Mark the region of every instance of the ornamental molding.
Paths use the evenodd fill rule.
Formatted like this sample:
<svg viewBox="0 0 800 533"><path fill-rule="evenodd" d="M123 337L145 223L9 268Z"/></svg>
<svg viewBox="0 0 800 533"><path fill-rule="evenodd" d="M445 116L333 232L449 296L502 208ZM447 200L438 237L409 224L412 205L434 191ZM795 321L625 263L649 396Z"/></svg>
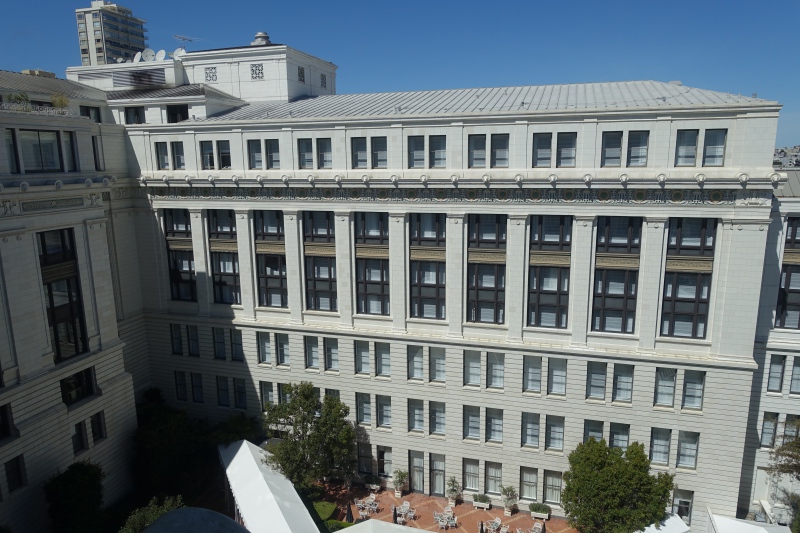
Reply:
<svg viewBox="0 0 800 533"><path fill-rule="evenodd" d="M433 261L446 261L446 247L415 246L410 246L410 260Z"/></svg>
<svg viewBox="0 0 800 533"><path fill-rule="evenodd" d="M56 199L45 200L25 201L20 202L21 209L22 213L52 210L70 208L77 208L84 207L85 203L85 199L82 197L75 197Z"/></svg>
<svg viewBox="0 0 800 533"><path fill-rule="evenodd" d="M536 251L534 252L530 252L529 263L530 266L553 266L568 267L570 266L571 256L569 252L558 252Z"/></svg>
<svg viewBox="0 0 800 533"><path fill-rule="evenodd" d="M495 264L504 264L506 261L506 250L468 250L468 262L474 263Z"/></svg>
<svg viewBox="0 0 800 533"><path fill-rule="evenodd" d="M193 250L192 242L191 238L183 238L167 237L167 245L170 250L187 251Z"/></svg>
<svg viewBox="0 0 800 533"><path fill-rule="evenodd" d="M713 257L672 258L668 257L666 261L666 271L679 272L709 273L713 271Z"/></svg>
<svg viewBox="0 0 800 533"><path fill-rule="evenodd" d="M263 254L272 254L281 255L285 254L285 244L281 242L259 241L255 243L255 252Z"/></svg>
<svg viewBox="0 0 800 533"><path fill-rule="evenodd" d="M800 249L785 249L783 255L783 264L800 264Z"/></svg>
<svg viewBox="0 0 800 533"><path fill-rule="evenodd" d="M210 251L215 252L238 252L238 244L236 240L227 240L213 239L209 241L209 247Z"/></svg>
<svg viewBox="0 0 800 533"><path fill-rule="evenodd" d="M336 255L335 244L329 243L305 243L304 246L305 256L314 256L335 257Z"/></svg>
<svg viewBox="0 0 800 533"><path fill-rule="evenodd" d="M624 270L631 270L638 269L640 260L639 256L634 254L604 253L597 253L595 264L596 268L617 269Z"/></svg>
<svg viewBox="0 0 800 533"><path fill-rule="evenodd" d="M366 258L389 259L389 245L380 245L358 244L356 246L356 258Z"/></svg>

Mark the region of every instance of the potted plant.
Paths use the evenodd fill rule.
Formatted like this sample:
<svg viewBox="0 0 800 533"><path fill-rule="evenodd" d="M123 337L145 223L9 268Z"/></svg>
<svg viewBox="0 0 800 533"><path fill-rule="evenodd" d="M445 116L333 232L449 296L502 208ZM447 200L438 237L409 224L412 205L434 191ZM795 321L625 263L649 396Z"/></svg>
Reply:
<svg viewBox="0 0 800 533"><path fill-rule="evenodd" d="M381 479L378 477L370 474L365 476L365 486L372 491L380 491L382 487L381 486Z"/></svg>
<svg viewBox="0 0 800 533"><path fill-rule="evenodd" d="M487 495L483 494L475 494L473 497L473 507L482 509L487 510L491 508L491 500Z"/></svg>
<svg viewBox="0 0 800 533"><path fill-rule="evenodd" d="M501 486L501 493L504 504L504 516L512 516L513 509L518 500L518 496L517 492L514 487L509 485L510 486Z"/></svg>
<svg viewBox="0 0 800 533"><path fill-rule="evenodd" d="M533 518L537 518L545 520L549 519L549 517L551 510L550 506L542 503L534 502L529 504L529 509Z"/></svg>
<svg viewBox="0 0 800 533"><path fill-rule="evenodd" d="M402 497L402 492L405 487L408 480L409 475L408 471L404 470L394 470L394 478L395 496L399 498Z"/></svg>
<svg viewBox="0 0 800 533"><path fill-rule="evenodd" d="M450 506L455 506L457 498L461 493L462 488L455 476L451 476L447 482L446 493L448 498L448 502Z"/></svg>

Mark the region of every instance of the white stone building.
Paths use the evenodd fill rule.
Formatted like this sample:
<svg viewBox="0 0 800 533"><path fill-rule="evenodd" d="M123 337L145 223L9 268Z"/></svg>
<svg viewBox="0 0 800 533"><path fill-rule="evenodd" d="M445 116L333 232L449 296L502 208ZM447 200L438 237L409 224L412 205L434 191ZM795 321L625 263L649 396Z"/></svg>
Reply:
<svg viewBox="0 0 800 533"><path fill-rule="evenodd" d="M763 452L753 448L761 411L791 413L791 406L759 408L764 362L790 334L771 329L784 208L773 208L773 195L786 176L771 169L779 103L653 81L369 94L335 95L335 66L259 35L251 46L189 54L164 61L69 69L68 78L107 91L96 107L103 123L64 117L103 138L106 170L92 170L91 141L79 141L80 177L104 192L94 204L40 218L25 216L28 197L66 198L69 187L53 185L65 170L28 177L25 150L8 141L0 147L0 203L0 233L0 272L4 281L2 314L42 297L32 240L46 228L72 228L80 254L95 253L76 237L106 223L102 269L78 262L80 275L108 276L92 296L82 281L87 328L96 315L122 342L116 371L137 393L156 385L172 405L217 422L240 410L257 417L264 402L280 401L283 384L311 380L323 394L338 395L370 438L358 446L358 470L388 476L396 469L411 470L411 489L440 495L449 476L460 479L467 495L484 492L498 499L500 485L516 485L523 499L557 505L568 453L588 436L602 437L615 446L643 442L655 469L675 473L674 511L705 532L708 513L733 516L751 509L756 468L764 465ZM17 382L16 357L4 357L0 406ZM71 363L53 364L45 345L36 348L45 381L58 390L50 374ZM5 317L10 330L32 322L46 330L44 305L34 315ZM15 284L14 273L34 278L37 283ZM15 122L16 139L32 126ZM102 189L105 174L118 177ZM104 313L89 315L103 301ZM30 265L12 260L22 253Z"/></svg>
<svg viewBox="0 0 800 533"><path fill-rule="evenodd" d="M144 20L133 16L132 11L125 7L103 0L92 0L91 7L75 9L81 61L81 65L98 65L111 64L121 61L130 61L140 52L146 48L147 40L145 33Z"/></svg>

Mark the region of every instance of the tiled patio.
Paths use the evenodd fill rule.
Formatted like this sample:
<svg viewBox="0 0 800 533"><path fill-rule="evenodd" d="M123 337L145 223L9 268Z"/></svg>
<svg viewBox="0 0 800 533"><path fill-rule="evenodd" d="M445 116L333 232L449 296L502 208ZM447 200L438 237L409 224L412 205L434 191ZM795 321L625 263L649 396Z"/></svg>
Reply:
<svg viewBox="0 0 800 533"><path fill-rule="evenodd" d="M368 519L392 522L392 505L400 506L403 501L408 501L411 508L416 510L416 518L406 523L408 527L437 532L439 528L433 517L434 512L442 512L449 502L444 498L412 493L406 494L401 498L395 498L393 490L384 490L376 494L379 504L377 513L372 513ZM479 522L489 522L499 516L504 525L509 524L509 533L516 533L518 527L527 533L533 526L534 520L529 514L516 512L510 517L506 517L502 508L493 508L487 511L474 508L471 503L460 502L453 508L459 527L448 530L469 533L479 533ZM346 492L340 488L331 487L327 493L328 497L339 505L341 518L345 517L347 503L351 505L354 517L358 519L358 513L353 503L353 498L363 498L369 493L360 487L356 487ZM551 518L546 523L546 533L578 533L575 529L569 527L566 520L561 518ZM484 531L488 533L488 527Z"/></svg>

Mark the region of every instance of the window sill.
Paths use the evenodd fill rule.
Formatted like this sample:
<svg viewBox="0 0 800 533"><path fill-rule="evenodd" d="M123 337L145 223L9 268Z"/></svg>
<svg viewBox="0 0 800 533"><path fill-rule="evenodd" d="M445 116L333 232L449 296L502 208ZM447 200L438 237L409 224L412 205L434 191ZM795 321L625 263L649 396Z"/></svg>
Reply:
<svg viewBox="0 0 800 533"><path fill-rule="evenodd" d="M322 372L326 375L331 375L338 376L340 375L340 371L337 369L327 369Z"/></svg>
<svg viewBox="0 0 800 533"><path fill-rule="evenodd" d="M267 362L259 362L257 365L258 368L263 369L270 369L272 368L272 364Z"/></svg>
<svg viewBox="0 0 800 533"><path fill-rule="evenodd" d="M410 436L419 437L424 437L425 435L423 430L417 429L411 429L407 431Z"/></svg>
<svg viewBox="0 0 800 533"><path fill-rule="evenodd" d="M697 475L697 472L696 467L694 468L680 466L676 466L676 473L691 475Z"/></svg>
<svg viewBox="0 0 800 533"><path fill-rule="evenodd" d="M255 309L258 311L265 311L278 312L288 314L290 314L290 310L288 307L266 306L257 306Z"/></svg>
<svg viewBox="0 0 800 533"><path fill-rule="evenodd" d="M419 317L409 317L406 319L407 323L418 324L430 324L443 325L447 324L446 318L440 319L429 318Z"/></svg>
<svg viewBox="0 0 800 533"><path fill-rule="evenodd" d="M485 443L487 447L499 448L503 448L503 444L502 441L486 441L486 443Z"/></svg>
<svg viewBox="0 0 800 533"><path fill-rule="evenodd" d="M410 383L419 384L417 385L422 385L425 383L424 382L423 378L411 377L413 378L407 378L407 382Z"/></svg>
<svg viewBox="0 0 800 533"><path fill-rule="evenodd" d="M658 411L668 413L672 413L676 412L674 407L664 406L654 405L653 408L654 411Z"/></svg>
<svg viewBox="0 0 800 533"><path fill-rule="evenodd" d="M683 408L680 411L681 414L685 414L693 416L703 416L703 412L702 409Z"/></svg>
<svg viewBox="0 0 800 533"><path fill-rule="evenodd" d="M651 467L656 470L664 471L665 472L669 470L669 466L666 464L651 463Z"/></svg>
<svg viewBox="0 0 800 533"><path fill-rule="evenodd" d="M606 405L606 403L605 399L593 398L586 398L585 401L586 404L597 405Z"/></svg>
<svg viewBox="0 0 800 533"><path fill-rule="evenodd" d="M488 323L478 322L463 322L461 327L470 327L481 328L489 330L506 331L508 330L508 326L505 324Z"/></svg>
<svg viewBox="0 0 800 533"><path fill-rule="evenodd" d="M378 426L374 429L379 432L391 433L393 431L392 430L391 426Z"/></svg>
<svg viewBox="0 0 800 533"><path fill-rule="evenodd" d="M541 392L531 391L523 391L523 396L528 397L542 398L542 394Z"/></svg>
<svg viewBox="0 0 800 533"><path fill-rule="evenodd" d="M368 374L362 373L358 373L354 374L354 376L355 379L369 379L372 377Z"/></svg>
<svg viewBox="0 0 800 533"><path fill-rule="evenodd" d="M539 448L540 447L531 445L525 444L523 444L520 449L529 453L537 453L539 452Z"/></svg>
<svg viewBox="0 0 800 533"><path fill-rule="evenodd" d="M333 311L311 310L303 310L303 317L308 316L315 317L313 316L326 317L338 317L340 316L338 311Z"/></svg>
<svg viewBox="0 0 800 533"><path fill-rule="evenodd" d="M391 376L381 375L377 375L376 374L375 379L381 381L390 382L391 380Z"/></svg>
<svg viewBox="0 0 800 533"><path fill-rule="evenodd" d="M291 366L286 364L278 364L275 368L276 370L280 370L287 371L291 370Z"/></svg>
<svg viewBox="0 0 800 533"><path fill-rule="evenodd" d="M485 390L486 392L491 393L500 394L504 394L504 390L503 388L495 387L487 387Z"/></svg>
<svg viewBox="0 0 800 533"><path fill-rule="evenodd" d="M565 394L547 394L545 397L550 400L564 401L568 400Z"/></svg>
<svg viewBox="0 0 800 533"><path fill-rule="evenodd" d="M532 326L528 325L523 327L524 332L538 333L553 334L561 335L565 337L570 337L572 334L571 328L558 328L554 327Z"/></svg>
<svg viewBox="0 0 800 533"><path fill-rule="evenodd" d="M430 438L437 440L446 440L446 438L445 434L441 433L432 433L428 436L430 436Z"/></svg>
<svg viewBox="0 0 800 533"><path fill-rule="evenodd" d="M610 406L625 408L632 408L632 402L628 401L623 402L621 401L612 401Z"/></svg>
<svg viewBox="0 0 800 533"><path fill-rule="evenodd" d="M767 391L765 395L768 397L772 397L779 398L783 397L783 394L781 392L775 391Z"/></svg>
<svg viewBox="0 0 800 533"><path fill-rule="evenodd" d="M354 319L369 320L377 321L382 322L391 322L392 320L391 315L364 314L353 314Z"/></svg>
<svg viewBox="0 0 800 533"><path fill-rule="evenodd" d="M308 367L303 370L307 373L311 373L320 374L320 369L318 368L310 368Z"/></svg>
<svg viewBox="0 0 800 533"><path fill-rule="evenodd" d="M479 438L473 437L463 437L462 442L470 444L478 445L481 443L480 442Z"/></svg>
<svg viewBox="0 0 800 533"><path fill-rule="evenodd" d="M462 386L462 390L467 390L480 392L480 385L468 384L466 384Z"/></svg>
<svg viewBox="0 0 800 533"><path fill-rule="evenodd" d="M688 337L668 336L662 336L657 336L656 341L661 342L679 344L684 344L700 346L711 347L712 346L712 342L706 339L701 339Z"/></svg>
<svg viewBox="0 0 800 533"><path fill-rule="evenodd" d="M564 454L563 450L562 450L545 449L544 453L549 455L558 456L564 456Z"/></svg>
<svg viewBox="0 0 800 533"><path fill-rule="evenodd" d="M446 387L446 383L443 381L430 381L429 384L431 386L442 388Z"/></svg>
<svg viewBox="0 0 800 533"><path fill-rule="evenodd" d="M617 339L621 338L634 340L635 341L639 341L639 336L634 333L613 332L595 331L591 331L587 333L587 338L610 339Z"/></svg>

